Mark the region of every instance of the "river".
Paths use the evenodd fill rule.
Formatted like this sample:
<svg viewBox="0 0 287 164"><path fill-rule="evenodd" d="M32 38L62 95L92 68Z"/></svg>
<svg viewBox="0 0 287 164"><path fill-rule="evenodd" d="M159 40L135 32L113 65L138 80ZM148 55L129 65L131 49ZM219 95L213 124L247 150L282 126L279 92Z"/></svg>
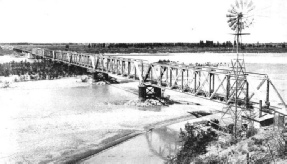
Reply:
<svg viewBox="0 0 287 164"><path fill-rule="evenodd" d="M177 117L184 116L190 107L186 106L166 107L160 108L146 109L128 106L124 106L123 103L132 99L136 99L137 95L117 88L112 86L101 86L79 83L79 78L74 78L70 79L65 79L48 81L48 80L33 82L24 82L15 88L0 90L1 125L2 135L5 140L1 140L0 159L4 159L9 162L27 161L34 163L41 161L51 161L56 160L65 155L74 153L80 149L86 149L95 146L110 135L118 134L127 131L133 131L142 130L143 127L149 124ZM287 54L248 54L244 56L246 64L247 71L269 74L268 75L277 88L284 100L287 100L287 68ZM155 161L163 161L165 156L175 153L174 149L177 145L178 138L175 131L163 127L152 132L152 138L151 133L143 135L141 140L145 139L145 144L141 150L145 152L143 156L132 149L123 152L120 154L127 154L133 152L138 156L138 160L145 160L141 157L149 157ZM150 60L148 61L152 62L165 59L187 63L201 63L210 62L214 63L227 62L236 57L234 54L225 54L204 53L200 54L171 54L168 56L137 56L133 58ZM101 157L104 164L105 158L99 154L98 159Z"/></svg>

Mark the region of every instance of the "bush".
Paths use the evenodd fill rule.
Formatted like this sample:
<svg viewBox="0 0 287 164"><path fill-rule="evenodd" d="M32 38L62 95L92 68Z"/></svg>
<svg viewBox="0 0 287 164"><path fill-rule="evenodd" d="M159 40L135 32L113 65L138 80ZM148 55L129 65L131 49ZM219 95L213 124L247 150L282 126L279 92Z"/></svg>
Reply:
<svg viewBox="0 0 287 164"><path fill-rule="evenodd" d="M211 122L211 127L218 130L220 128L219 125L219 120L217 119L213 119L209 122Z"/></svg>
<svg viewBox="0 0 287 164"><path fill-rule="evenodd" d="M253 127L249 128L246 132L246 137L248 138L253 136L258 133L258 130L256 128Z"/></svg>
<svg viewBox="0 0 287 164"><path fill-rule="evenodd" d="M209 145L211 141L217 140L218 136L215 131L211 130L211 127L206 130L201 129L199 126L197 126L187 123L185 126L185 131L181 130L180 134L180 138L183 145L180 150L177 154L175 158L169 161L168 163L189 163L195 159L198 155L204 154L208 151L206 149L208 145Z"/></svg>

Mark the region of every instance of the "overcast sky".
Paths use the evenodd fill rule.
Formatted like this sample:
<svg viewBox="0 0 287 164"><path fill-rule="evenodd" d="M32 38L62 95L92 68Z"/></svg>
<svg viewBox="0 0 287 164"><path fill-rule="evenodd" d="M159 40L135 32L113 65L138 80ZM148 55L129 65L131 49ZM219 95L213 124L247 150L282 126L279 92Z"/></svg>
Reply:
<svg viewBox="0 0 287 164"><path fill-rule="evenodd" d="M0 16L1 20L0 29L0 42L107 42L199 42L199 40L210 40L222 42L228 40L232 41L235 38L229 33L233 33L228 26L226 17L227 11L235 1L233 0L0 0ZM253 0L256 8L254 25L243 32L250 32L252 35L243 37L243 42L287 42L287 0Z"/></svg>

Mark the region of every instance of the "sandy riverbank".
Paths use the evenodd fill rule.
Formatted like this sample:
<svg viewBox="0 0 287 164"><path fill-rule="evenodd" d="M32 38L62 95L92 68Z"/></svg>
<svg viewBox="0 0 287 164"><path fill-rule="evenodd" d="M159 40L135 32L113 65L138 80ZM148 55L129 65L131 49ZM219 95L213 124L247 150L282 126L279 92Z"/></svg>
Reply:
<svg viewBox="0 0 287 164"><path fill-rule="evenodd" d="M139 132L158 123L166 123L170 120L174 121L181 118L189 116L188 112L195 110L206 110L212 106L194 105L173 105L169 107L162 107L159 112L157 109L137 109L121 105L109 104L91 106L88 111L69 111L70 104L65 108L57 109L57 104L60 100L52 102L51 108L47 107L37 110L30 108L34 105L40 105L45 102L41 97L34 100L29 98L30 95L41 92L53 92L59 89L65 89L83 87L90 87L94 84L85 83L81 83L79 78L64 78L66 79L35 81L13 83L12 88L1 88L0 93L0 109L1 125L0 123L1 136L0 163L15 163L19 162L26 163L46 163L56 161L60 161L63 159L72 157L78 153L90 151L98 148L114 140L135 132ZM117 84L108 87L118 88L122 92L129 92L137 90L137 82L131 82L127 83ZM171 97L192 102L190 96L179 96L175 93L171 93ZM42 97L48 101L53 101L53 98L48 97ZM109 106L104 112L97 109ZM137 99L137 95L133 94L134 99Z"/></svg>

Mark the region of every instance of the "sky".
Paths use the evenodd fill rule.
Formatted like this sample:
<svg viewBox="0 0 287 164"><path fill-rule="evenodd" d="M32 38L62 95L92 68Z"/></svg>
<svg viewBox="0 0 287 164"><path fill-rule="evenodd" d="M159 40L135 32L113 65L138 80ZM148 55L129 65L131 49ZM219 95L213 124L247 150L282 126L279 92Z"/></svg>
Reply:
<svg viewBox="0 0 287 164"><path fill-rule="evenodd" d="M127 42L198 42L201 40L212 40L215 42L233 41L235 37L229 34L233 32L228 25L226 15L230 5L236 2L233 0L0 0L0 43L10 42L59 43L65 42L84 43L104 43ZM242 41L248 43L254 43L287 42L287 0L253 0L256 8L254 14L254 24L243 32L251 33L251 35L242 37Z"/></svg>

